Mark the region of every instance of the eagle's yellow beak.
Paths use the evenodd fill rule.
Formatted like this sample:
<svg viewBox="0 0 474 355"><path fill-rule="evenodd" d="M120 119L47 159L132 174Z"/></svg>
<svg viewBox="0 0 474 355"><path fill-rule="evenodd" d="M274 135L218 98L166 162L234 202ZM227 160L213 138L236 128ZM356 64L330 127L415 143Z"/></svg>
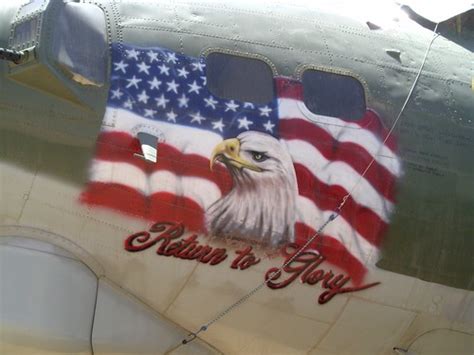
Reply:
<svg viewBox="0 0 474 355"><path fill-rule="evenodd" d="M217 145L214 149L211 155L210 162L211 171L216 161L221 161L225 164L229 164L240 169L245 168L259 172L263 170L252 163L245 160L240 157L240 141L235 138L225 140Z"/></svg>

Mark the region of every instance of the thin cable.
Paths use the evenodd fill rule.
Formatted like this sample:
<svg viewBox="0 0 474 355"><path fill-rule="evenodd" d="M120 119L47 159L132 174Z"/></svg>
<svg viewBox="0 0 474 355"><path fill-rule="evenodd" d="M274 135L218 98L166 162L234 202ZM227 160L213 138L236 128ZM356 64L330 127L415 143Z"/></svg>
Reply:
<svg viewBox="0 0 474 355"><path fill-rule="evenodd" d="M201 326L199 330L195 332L189 333L188 339L182 339L182 344L186 344L194 340L200 332L207 330L212 324L216 322L229 313L235 308L239 306L269 282L271 281L283 271L285 267L289 265L296 258L309 246L330 222L337 218L339 214L340 208L338 207L335 212L333 212L323 225L319 228L313 236L309 239L306 242L303 246L299 248L297 252L290 258L276 271L272 275L231 305L221 312L214 318L207 323Z"/></svg>
<svg viewBox="0 0 474 355"><path fill-rule="evenodd" d="M391 127L378 151L375 155L379 155L381 149L385 144L391 135L406 108L408 103L412 96L417 83L420 77L428 56L430 50L434 41L439 35L436 31L438 27L439 23L437 23L433 31L434 35L431 40L425 53L423 60L419 69L412 85L404 102L400 111ZM355 189L360 183L362 179L368 171L375 161L375 158L373 157L363 172L359 177L356 183L344 198L346 200L353 193ZM342 207L345 203L345 200L342 205Z"/></svg>
<svg viewBox="0 0 474 355"><path fill-rule="evenodd" d="M409 101L412 96L422 72L434 40L440 35L436 33L438 27L437 23L433 31L434 35L429 44L419 69L413 83L403 104L398 115L392 125L378 151L371 160L352 188L349 191L342 199L339 205L329 217L312 236L308 239L304 245L295 252L291 258L287 260L284 264L267 279L265 280L217 315L216 317L200 327L198 331L189 333L188 338L182 340L182 344L186 344L194 340L198 335L200 333L207 330L211 325L218 321L233 310L242 304L277 276L317 238L327 225L338 217L347 200L358 186L368 171L375 161L375 156L379 155L380 151L391 135L406 108Z"/></svg>

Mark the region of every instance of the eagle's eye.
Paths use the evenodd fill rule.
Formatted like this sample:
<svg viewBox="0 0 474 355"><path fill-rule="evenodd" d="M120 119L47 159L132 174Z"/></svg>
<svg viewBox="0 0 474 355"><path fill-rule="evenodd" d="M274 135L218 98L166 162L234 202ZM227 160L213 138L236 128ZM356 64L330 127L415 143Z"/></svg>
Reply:
<svg viewBox="0 0 474 355"><path fill-rule="evenodd" d="M269 157L263 153L262 152L252 151L251 150L252 158L257 162L262 162L268 159Z"/></svg>

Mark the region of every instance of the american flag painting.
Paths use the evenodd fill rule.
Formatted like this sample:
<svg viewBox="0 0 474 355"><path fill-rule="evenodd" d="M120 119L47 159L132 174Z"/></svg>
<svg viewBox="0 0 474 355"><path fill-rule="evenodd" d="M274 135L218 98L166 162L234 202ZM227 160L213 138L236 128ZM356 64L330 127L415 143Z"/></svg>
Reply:
<svg viewBox="0 0 474 355"><path fill-rule="evenodd" d="M112 49L112 70L108 102L87 185L80 200L87 205L103 207L152 221L182 221L188 230L225 238L235 238L273 247L289 242L303 243L324 223L343 197L360 180L337 219L328 225L313 246L322 252L328 261L348 272L356 284L362 281L369 265L374 264L395 203L395 182L402 173L393 137L384 142L387 132L376 113L368 110L363 118L355 123L341 118L318 116L308 111L303 103L301 82L283 77L275 78L276 97L266 105L219 98L212 94L206 86L206 67L204 59L185 56L163 48L141 48L115 44ZM136 134L143 130L158 137L157 163L151 163L137 157L142 151ZM374 157L375 162L362 179L361 174Z"/></svg>

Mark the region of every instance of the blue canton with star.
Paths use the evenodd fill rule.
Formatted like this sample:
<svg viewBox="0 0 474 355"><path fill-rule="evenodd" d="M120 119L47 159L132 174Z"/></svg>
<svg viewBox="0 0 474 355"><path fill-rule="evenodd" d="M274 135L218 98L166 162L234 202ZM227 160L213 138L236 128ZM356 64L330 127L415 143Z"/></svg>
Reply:
<svg viewBox="0 0 474 355"><path fill-rule="evenodd" d="M112 50L112 63L111 86L108 102L108 106L129 110L148 119L208 130L219 134L224 138L236 137L240 133L251 130L268 133L278 138L278 127L277 103L276 98L266 105L262 105L234 100L223 99L215 96L209 91L206 85L206 67L204 58L195 58L182 55L163 48L153 48L147 49L114 44Z"/></svg>

